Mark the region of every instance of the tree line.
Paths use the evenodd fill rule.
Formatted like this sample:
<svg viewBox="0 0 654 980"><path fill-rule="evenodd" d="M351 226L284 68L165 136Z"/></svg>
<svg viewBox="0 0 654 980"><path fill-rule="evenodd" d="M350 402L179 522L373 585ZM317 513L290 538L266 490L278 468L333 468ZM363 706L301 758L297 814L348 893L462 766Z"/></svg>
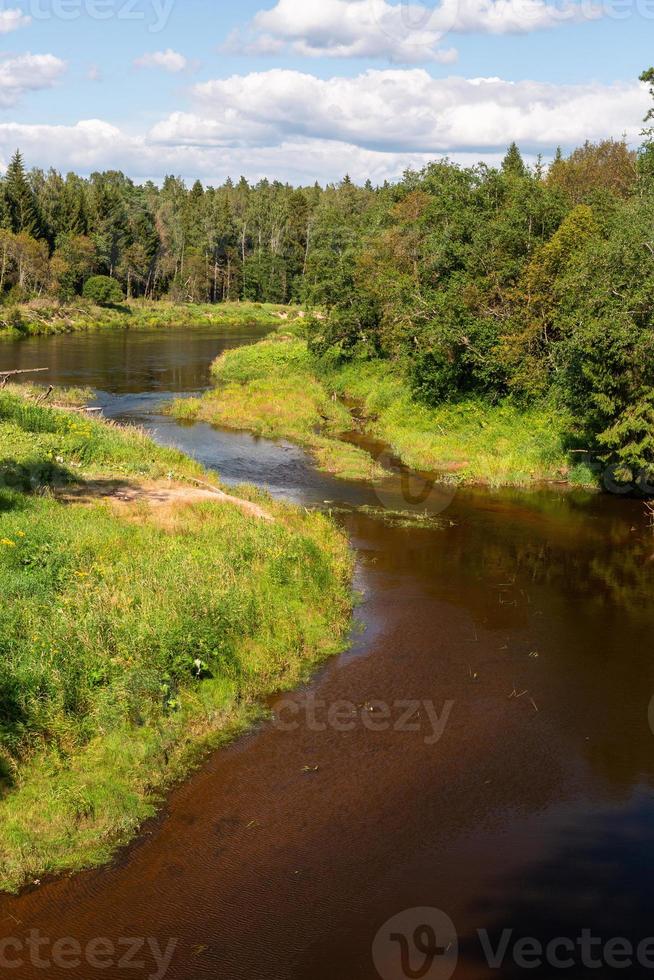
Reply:
<svg viewBox="0 0 654 980"><path fill-rule="evenodd" d="M160 188L151 181L139 186L118 170L93 174L87 180L71 173L64 177L56 171L26 170L21 153L17 150L0 185L0 299L12 303L46 295L65 302L80 294L88 277L102 274L118 281L126 298L169 299L179 302L215 303L237 300L280 303L307 302L321 295L322 278L329 275L330 251L339 250L355 231L354 215L368 211L376 195L371 184L357 189L347 177L339 186L296 188L278 181L263 180L252 186L242 177L238 183L229 180L220 187L204 187L198 180L189 188L181 178L168 176Z"/></svg>

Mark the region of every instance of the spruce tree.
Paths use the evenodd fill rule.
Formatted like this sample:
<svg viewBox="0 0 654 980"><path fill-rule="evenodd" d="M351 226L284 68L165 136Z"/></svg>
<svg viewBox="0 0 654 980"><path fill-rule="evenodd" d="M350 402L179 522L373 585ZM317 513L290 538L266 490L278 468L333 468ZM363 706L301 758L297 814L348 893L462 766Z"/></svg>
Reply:
<svg viewBox="0 0 654 980"><path fill-rule="evenodd" d="M21 153L17 150L8 168L5 180L5 188L8 212L12 230L15 233L26 232L34 237L38 235L40 225L35 197L29 183L25 170Z"/></svg>
<svg viewBox="0 0 654 980"><path fill-rule="evenodd" d="M654 106L647 113L644 119L646 126L640 134L645 138L639 152L639 173L650 180L654 175L654 129L651 124L654 119ZM654 99L654 68L650 68L639 75L639 80L643 83L648 84L650 94Z"/></svg>
<svg viewBox="0 0 654 980"><path fill-rule="evenodd" d="M527 176L527 170L517 144L512 142L502 163L502 171L508 176L519 177L523 177Z"/></svg>

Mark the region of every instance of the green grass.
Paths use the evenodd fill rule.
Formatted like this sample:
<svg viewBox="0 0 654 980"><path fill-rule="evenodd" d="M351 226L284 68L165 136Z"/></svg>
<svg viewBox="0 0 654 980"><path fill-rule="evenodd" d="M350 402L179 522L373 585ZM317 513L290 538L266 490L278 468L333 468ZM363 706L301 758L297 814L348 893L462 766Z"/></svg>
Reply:
<svg viewBox="0 0 654 980"><path fill-rule="evenodd" d="M214 326L222 328L235 328L246 325L255 325L263 327L278 327L282 318L291 322L297 318L298 309L268 304L230 302L222 304L176 304L165 301L131 301L115 307L98 307L80 298L73 304L59 304L55 302L37 301L20 306L0 308L0 337L14 339L21 336L42 335L90 330L111 327L121 329L135 329L196 326Z"/></svg>
<svg viewBox="0 0 654 980"><path fill-rule="evenodd" d="M341 647L351 616L351 559L346 540L324 516L264 501L275 522L255 520L228 503L207 501L157 510L142 502L119 508L108 502L65 504L50 489L51 482L154 478L172 475L179 481L198 473L209 483L213 478L180 454L157 447L144 437L75 414L36 407L17 393L0 394L0 716L0 887L11 891L42 875L104 863L155 811L165 789L192 766L207 748L241 730L258 712L263 695L298 682L320 661ZM243 496L261 500L255 491L243 490Z"/></svg>
<svg viewBox="0 0 654 980"><path fill-rule="evenodd" d="M21 394L19 386L0 391L0 480L4 486L27 491L34 484L72 483L80 479L180 479L203 476L203 469L179 451L157 446L139 429L123 429L86 415L38 406Z"/></svg>
<svg viewBox="0 0 654 980"><path fill-rule="evenodd" d="M356 403L367 434L388 445L404 463L414 469L439 473L449 480L493 486L521 486L548 481L566 481L578 485L595 486L595 477L587 466L575 465L565 446L569 420L550 403L542 403L523 411L510 402L493 405L477 399L430 408L414 400L400 364L388 361L359 361L334 369L312 358L303 339L276 336L251 346L222 354L214 366L216 388L202 398L175 402L171 411L181 419L200 419L233 428L244 428L266 437L285 437L311 449L320 467L345 478L377 479L381 470L368 454L339 440L338 436L356 425L343 402Z"/></svg>
<svg viewBox="0 0 654 980"><path fill-rule="evenodd" d="M355 400L361 407L370 434L388 444L404 463L416 469L442 473L460 482L479 483L491 486L512 485L518 486L551 480L566 480L580 484L594 484L594 480L588 468L572 466L566 447L566 434L570 421L550 403L543 403L522 411L510 402L492 405L480 400L472 400L430 408L415 401L399 367L390 362L354 362L328 374L329 383L342 396Z"/></svg>
<svg viewBox="0 0 654 980"><path fill-rule="evenodd" d="M167 409L178 418L185 420L201 420L234 429L246 429L266 438L283 438L296 442L309 450L322 469L340 478L355 480L373 479L381 473L369 454L340 440L338 436L352 428L351 415L329 388L315 375L315 366L304 341L286 336L278 336L254 345L227 352L217 359L213 366L216 388L201 398L177 400Z"/></svg>

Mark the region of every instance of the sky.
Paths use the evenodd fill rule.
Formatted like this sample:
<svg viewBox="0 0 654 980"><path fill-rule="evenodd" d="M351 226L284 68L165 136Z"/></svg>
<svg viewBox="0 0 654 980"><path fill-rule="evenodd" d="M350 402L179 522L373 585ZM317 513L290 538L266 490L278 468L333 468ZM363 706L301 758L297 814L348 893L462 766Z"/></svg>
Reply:
<svg viewBox="0 0 654 980"><path fill-rule="evenodd" d="M347 173L355 180L379 183L445 155L463 164L500 161L510 141L517 141L527 159L551 158L559 144L566 152L585 141L624 136L635 147L651 99L637 76L654 62L654 0L293 0L242 0L232 4L205 0L0 0L0 166L20 147L28 165L87 174L95 170L120 169L136 180L161 181L168 172L214 185L243 175L253 182L264 177L300 184L337 181Z"/></svg>

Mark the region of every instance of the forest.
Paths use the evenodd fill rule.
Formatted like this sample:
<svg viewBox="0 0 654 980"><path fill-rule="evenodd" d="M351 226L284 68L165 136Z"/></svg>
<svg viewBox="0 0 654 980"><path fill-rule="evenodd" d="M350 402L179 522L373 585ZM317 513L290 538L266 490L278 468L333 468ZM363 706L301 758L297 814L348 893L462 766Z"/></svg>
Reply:
<svg viewBox="0 0 654 980"><path fill-rule="evenodd" d="M27 169L17 151L0 186L0 297L9 307L41 295L63 303L73 301L91 275L114 278L124 297L200 304L242 300L260 303L299 304L318 313L307 321L311 351L332 365L371 359L393 359L402 369L417 400L430 406L472 398L525 406L551 401L575 421L569 432L570 446L594 452L648 486L650 464L654 463L654 138L651 111L646 120L642 147L635 152L621 139L586 144L565 156L560 150L551 164L526 165L517 145L511 145L500 168L461 167L445 158L419 172L407 171L397 184L355 186L348 176L336 185L297 188L264 179L252 187L244 178L215 188L169 176L161 185L137 185L121 172L93 173L89 178ZM654 90L653 69L640 76Z"/></svg>

